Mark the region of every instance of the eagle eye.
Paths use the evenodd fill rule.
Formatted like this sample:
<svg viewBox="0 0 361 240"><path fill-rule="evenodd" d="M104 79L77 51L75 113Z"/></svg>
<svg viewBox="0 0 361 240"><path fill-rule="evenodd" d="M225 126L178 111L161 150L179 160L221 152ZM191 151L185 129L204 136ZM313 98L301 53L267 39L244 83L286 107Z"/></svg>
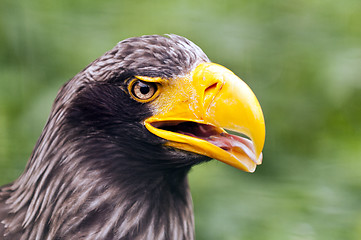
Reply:
<svg viewBox="0 0 361 240"><path fill-rule="evenodd" d="M158 89L157 84L152 82L148 82L142 81L138 79L134 79L129 85L129 91L131 95L134 99L139 101L142 102L147 102L153 100L156 96L157 91Z"/></svg>

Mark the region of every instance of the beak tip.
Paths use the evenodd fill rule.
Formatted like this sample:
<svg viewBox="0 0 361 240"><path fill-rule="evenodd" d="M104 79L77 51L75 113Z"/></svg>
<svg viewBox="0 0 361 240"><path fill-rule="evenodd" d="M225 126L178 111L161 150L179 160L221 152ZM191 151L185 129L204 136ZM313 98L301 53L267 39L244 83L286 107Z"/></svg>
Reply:
<svg viewBox="0 0 361 240"><path fill-rule="evenodd" d="M248 167L247 172L252 173L254 173L256 169L256 166L255 166L251 168L249 168Z"/></svg>
<svg viewBox="0 0 361 240"><path fill-rule="evenodd" d="M262 152L261 152L258 159L257 159L256 163L257 165L261 165L263 160L263 156Z"/></svg>

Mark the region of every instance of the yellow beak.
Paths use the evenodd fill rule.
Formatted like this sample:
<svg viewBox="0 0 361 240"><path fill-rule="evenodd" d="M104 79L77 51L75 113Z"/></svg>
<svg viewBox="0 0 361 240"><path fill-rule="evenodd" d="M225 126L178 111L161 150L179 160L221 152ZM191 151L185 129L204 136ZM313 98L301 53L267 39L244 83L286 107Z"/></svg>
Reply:
<svg viewBox="0 0 361 240"><path fill-rule="evenodd" d="M251 89L239 78L229 70L217 64L211 63L200 63L188 76L163 82L159 90L159 96L151 104L155 114L144 122L147 129L154 134L167 140L166 145L183 150L193 152L213 158L245 171L254 172L257 165L262 164L262 153L265 137L265 125L262 110L259 103ZM238 136L227 133L225 129L238 133L244 136Z"/></svg>

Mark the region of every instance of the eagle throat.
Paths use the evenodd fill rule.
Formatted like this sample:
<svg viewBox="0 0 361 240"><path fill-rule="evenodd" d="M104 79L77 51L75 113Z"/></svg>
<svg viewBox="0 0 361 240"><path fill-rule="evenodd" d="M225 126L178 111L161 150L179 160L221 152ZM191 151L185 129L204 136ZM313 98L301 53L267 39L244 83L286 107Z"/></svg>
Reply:
<svg viewBox="0 0 361 240"><path fill-rule="evenodd" d="M57 116L65 115L59 111L52 111L59 114L51 116L35 148L26 170L18 180L4 189L0 198L7 198L6 202L9 214L2 222L5 226L5 239L62 239L194 239L193 205L188 185L187 176L190 166L172 168L165 168L161 171L147 171L137 163L139 159L134 159L120 150L116 143L105 138L74 138L74 130L71 135L66 129L67 124L54 123L58 119L65 121ZM118 163L121 157L123 164ZM94 149L103 149L95 152ZM87 148L83 146L92 146Z"/></svg>

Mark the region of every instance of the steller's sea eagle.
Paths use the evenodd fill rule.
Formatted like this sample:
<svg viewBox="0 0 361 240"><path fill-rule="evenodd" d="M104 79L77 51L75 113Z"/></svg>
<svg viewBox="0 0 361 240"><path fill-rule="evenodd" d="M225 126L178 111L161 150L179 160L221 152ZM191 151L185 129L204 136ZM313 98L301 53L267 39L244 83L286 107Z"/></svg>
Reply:
<svg viewBox="0 0 361 240"><path fill-rule="evenodd" d="M194 222L192 202L187 180L187 174L192 166L213 159L218 160L242 170L252 172L261 161L265 135L264 119L261 108L254 94L244 82L229 70L210 61L200 48L185 38L175 35L153 35L126 39L89 65L61 88L54 102L49 119L34 149L23 174L12 183L0 188L0 239L42 240L117 239L125 240L162 239L194 240ZM231 130L233 134L227 133L225 129ZM236 136L233 132L239 133L243 136Z"/></svg>

